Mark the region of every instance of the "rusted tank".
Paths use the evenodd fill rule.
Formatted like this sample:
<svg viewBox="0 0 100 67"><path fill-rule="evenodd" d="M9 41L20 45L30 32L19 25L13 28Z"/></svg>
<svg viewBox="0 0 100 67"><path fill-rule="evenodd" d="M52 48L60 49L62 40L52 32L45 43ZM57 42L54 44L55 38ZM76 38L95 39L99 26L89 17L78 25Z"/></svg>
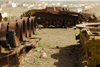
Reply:
<svg viewBox="0 0 100 67"><path fill-rule="evenodd" d="M84 21L95 21L96 19L95 15L85 13L81 13L69 11L66 7L66 11L65 8L59 7L48 7L44 9L36 9L30 10L23 14L22 16L26 16L30 17L31 16L35 16L36 18L37 23L44 26L44 27L48 27L52 26L57 27L70 27L75 26L75 25Z"/></svg>
<svg viewBox="0 0 100 67"><path fill-rule="evenodd" d="M26 53L31 49L36 47L38 43L38 41L41 39L34 39L34 38L29 41L30 38L28 37L33 37L31 36L35 34L35 31L37 27L35 21L35 17L18 17L20 18L16 18L15 20L12 20L8 22L1 22L0 25L0 61L3 61L1 62L0 63L0 67L18 67L19 62L19 58L21 54Z"/></svg>
<svg viewBox="0 0 100 67"><path fill-rule="evenodd" d="M23 18L18 18L15 20L13 20L9 22L4 22L0 23L0 43L1 47L5 49L5 48L10 49L15 48L19 46L20 46L20 41L24 41L26 38L27 37L31 37L33 33L34 35L35 33L35 29L36 29L34 21L35 17L29 17L31 18L25 17L21 17Z"/></svg>
<svg viewBox="0 0 100 67"><path fill-rule="evenodd" d="M81 41L79 41L82 46L82 60L83 58L82 63L85 64L85 66L90 67L100 67L100 44L99 46L100 42L100 22L98 23L87 23L76 25L76 27L80 29L79 40Z"/></svg>

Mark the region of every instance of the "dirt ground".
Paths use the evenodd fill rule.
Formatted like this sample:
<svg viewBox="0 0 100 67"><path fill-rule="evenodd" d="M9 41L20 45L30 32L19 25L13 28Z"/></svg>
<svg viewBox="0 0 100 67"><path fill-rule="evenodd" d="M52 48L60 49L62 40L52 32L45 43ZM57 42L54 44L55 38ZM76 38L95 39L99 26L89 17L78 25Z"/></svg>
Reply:
<svg viewBox="0 0 100 67"><path fill-rule="evenodd" d="M80 32L78 31L80 30L75 30L71 28L67 29L52 29L44 28L46 29L42 29L38 31L37 31L36 35L37 33L37 35L33 37L41 37L41 40L39 44L39 47L34 50L34 49L29 52L24 58L25 59L21 60L21 62L20 67L82 67L81 63L80 52L80 48L81 48L80 46L75 39L75 34ZM45 56L42 55L45 54Z"/></svg>

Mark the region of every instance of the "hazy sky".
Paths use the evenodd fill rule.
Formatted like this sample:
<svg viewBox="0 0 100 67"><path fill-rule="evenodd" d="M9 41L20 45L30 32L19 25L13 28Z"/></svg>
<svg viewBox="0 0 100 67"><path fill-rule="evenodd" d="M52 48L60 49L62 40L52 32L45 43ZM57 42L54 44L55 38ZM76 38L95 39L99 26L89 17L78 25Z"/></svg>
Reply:
<svg viewBox="0 0 100 67"><path fill-rule="evenodd" d="M39 0L42 1L100 1L100 0Z"/></svg>

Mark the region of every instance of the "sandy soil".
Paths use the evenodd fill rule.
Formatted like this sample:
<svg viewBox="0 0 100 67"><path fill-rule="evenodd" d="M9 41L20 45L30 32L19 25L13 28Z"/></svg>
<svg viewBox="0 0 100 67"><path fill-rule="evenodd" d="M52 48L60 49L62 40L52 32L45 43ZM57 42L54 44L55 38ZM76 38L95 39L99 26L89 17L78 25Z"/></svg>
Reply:
<svg viewBox="0 0 100 67"><path fill-rule="evenodd" d="M55 45L56 46L65 47L65 44L67 46L76 44L75 35L77 32L78 34L78 30L70 29L71 28L67 29L43 29L39 30L39 36L43 39L41 41L47 44Z"/></svg>
<svg viewBox="0 0 100 67"><path fill-rule="evenodd" d="M18 17L19 17L25 12L29 9L22 7L13 8L9 7L7 8L8 7L5 8L0 12L3 13L5 12L8 13L8 17L15 17L13 18Z"/></svg>
<svg viewBox="0 0 100 67"><path fill-rule="evenodd" d="M40 46L34 50L32 50L25 56L20 65L20 67L82 67L80 59L80 48L81 48L80 46L75 39L75 34L79 32L79 30L75 30L70 28L68 29L49 29L45 28L47 29L42 29L38 31L38 35L35 37L41 37L42 39L40 43ZM42 57L40 56L44 53L46 53L47 57ZM41 43L44 44L46 44L41 46Z"/></svg>

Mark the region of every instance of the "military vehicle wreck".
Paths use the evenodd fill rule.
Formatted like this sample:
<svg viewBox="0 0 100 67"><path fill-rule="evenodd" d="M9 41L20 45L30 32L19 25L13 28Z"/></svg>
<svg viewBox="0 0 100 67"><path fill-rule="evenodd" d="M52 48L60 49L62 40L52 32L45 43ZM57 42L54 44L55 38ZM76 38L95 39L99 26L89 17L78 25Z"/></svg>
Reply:
<svg viewBox="0 0 100 67"><path fill-rule="evenodd" d="M30 49L34 48L38 45L38 41L40 40L39 38L31 39L29 38L33 36L34 36L35 32L37 27L35 21L34 23L35 17L29 17L31 18L25 17L21 17L23 18L16 18L16 20L10 20L10 22L1 22L0 25L0 67L18 67L19 63L20 63L19 61L20 57L22 54L26 54Z"/></svg>
<svg viewBox="0 0 100 67"><path fill-rule="evenodd" d="M82 62L88 67L100 67L100 44L99 46L100 42L100 22L96 23L85 23L77 25L75 26L80 29L80 34L75 38L78 39L79 39L79 41L82 46L82 57L83 61Z"/></svg>
<svg viewBox="0 0 100 67"><path fill-rule="evenodd" d="M91 22L96 20L96 19L95 15L90 14L86 13L80 13L72 11L68 10L70 9L59 7L47 7L44 9L33 9L26 12L21 16L35 16L36 18L37 23L44 26L44 27L48 27L53 26L57 28L58 27L66 27L64 28L69 27L75 26L75 25L80 23L84 21L86 21Z"/></svg>

